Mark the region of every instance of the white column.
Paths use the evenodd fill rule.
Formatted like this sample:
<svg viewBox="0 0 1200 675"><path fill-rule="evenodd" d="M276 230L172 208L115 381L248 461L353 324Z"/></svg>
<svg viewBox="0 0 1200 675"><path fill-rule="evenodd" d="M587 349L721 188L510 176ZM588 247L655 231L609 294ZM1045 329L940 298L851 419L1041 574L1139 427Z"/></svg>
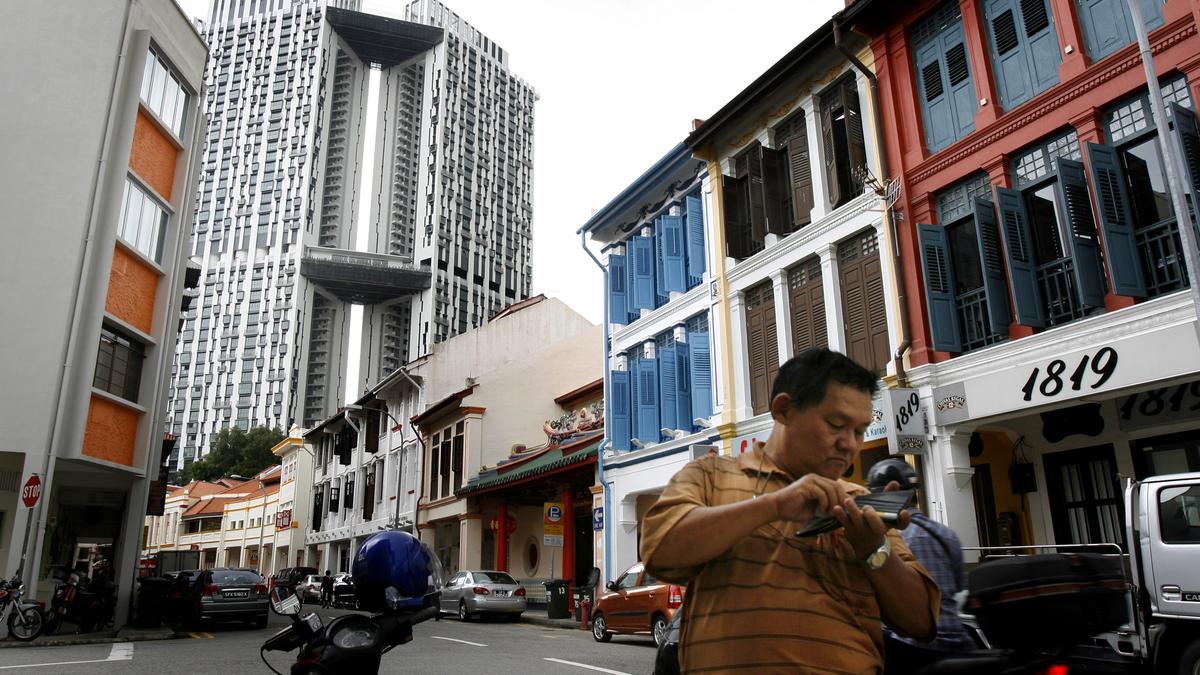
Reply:
<svg viewBox="0 0 1200 675"><path fill-rule="evenodd" d="M972 479L975 472L971 466L968 446L972 430L937 428L931 446L931 451L926 458L925 476L922 482L927 488L930 516L951 528L959 537L964 547L978 546L980 542L976 517ZM967 562L973 562L977 557L973 554L967 554Z"/></svg>
<svg viewBox="0 0 1200 675"><path fill-rule="evenodd" d="M822 276L822 286L824 299L829 348L834 351L844 352L846 347L844 332L843 313L840 290L840 281L837 260L837 244L830 244L818 251L820 260Z"/></svg>
<svg viewBox="0 0 1200 675"><path fill-rule="evenodd" d="M821 145L820 120L819 115L815 109L816 98L810 95L801 105L805 113L808 141L810 164L812 175L812 188L814 199L814 206L811 212L811 219L814 224L827 215L829 210L827 197L826 178L823 174L824 163Z"/></svg>
<svg viewBox="0 0 1200 675"><path fill-rule="evenodd" d="M729 346L732 354L732 378L734 389L734 397L738 405L734 412L734 419L739 421L753 417L753 410L750 398L750 385L748 367L747 348L748 338L744 306L745 294L743 290L731 293L730 302L730 319L733 344Z"/></svg>
<svg viewBox="0 0 1200 675"><path fill-rule="evenodd" d="M612 579L639 560L641 555L637 549L637 495L618 495L614 494L614 498L619 498L616 525L612 530L612 559L613 569L608 571Z"/></svg>
<svg viewBox="0 0 1200 675"><path fill-rule="evenodd" d="M784 269L778 269L769 274L772 284L773 295L775 308L777 351L780 364L788 360L792 355L791 316L790 299L788 291L786 272Z"/></svg>

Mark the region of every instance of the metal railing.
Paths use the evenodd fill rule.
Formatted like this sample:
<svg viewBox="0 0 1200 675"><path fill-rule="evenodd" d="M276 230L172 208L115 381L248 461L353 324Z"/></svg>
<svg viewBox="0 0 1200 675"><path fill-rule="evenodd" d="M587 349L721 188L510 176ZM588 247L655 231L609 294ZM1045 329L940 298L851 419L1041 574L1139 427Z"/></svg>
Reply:
<svg viewBox="0 0 1200 675"><path fill-rule="evenodd" d="M984 288L981 287L956 295L956 304L962 337L963 352L997 343L1006 338L992 333L988 316L987 298Z"/></svg>
<svg viewBox="0 0 1200 675"><path fill-rule="evenodd" d="M1183 249L1176 221L1173 218L1136 230L1135 237L1143 268L1149 297L1154 297L1188 287L1187 275L1182 254Z"/></svg>
<svg viewBox="0 0 1200 675"><path fill-rule="evenodd" d="M1039 266L1036 270L1036 278L1041 300L1046 316L1047 327L1057 326L1083 318L1084 313L1079 301L1073 269L1073 262L1071 258L1061 258Z"/></svg>

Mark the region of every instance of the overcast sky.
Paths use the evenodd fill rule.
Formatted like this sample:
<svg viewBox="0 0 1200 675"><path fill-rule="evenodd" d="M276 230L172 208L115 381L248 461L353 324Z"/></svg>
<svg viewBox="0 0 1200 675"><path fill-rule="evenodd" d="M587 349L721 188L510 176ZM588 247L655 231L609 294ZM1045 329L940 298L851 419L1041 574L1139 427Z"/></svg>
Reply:
<svg viewBox="0 0 1200 675"><path fill-rule="evenodd" d="M510 69L541 94L535 112L533 292L558 297L593 322L602 320L603 288L600 272L582 250L575 232L590 217L689 133L692 119L710 116L844 5L844 0L590 0L443 0L446 5L510 53ZM366 0L365 9L395 16L402 15L402 0ZM177 0L193 16L206 17L208 0Z"/></svg>

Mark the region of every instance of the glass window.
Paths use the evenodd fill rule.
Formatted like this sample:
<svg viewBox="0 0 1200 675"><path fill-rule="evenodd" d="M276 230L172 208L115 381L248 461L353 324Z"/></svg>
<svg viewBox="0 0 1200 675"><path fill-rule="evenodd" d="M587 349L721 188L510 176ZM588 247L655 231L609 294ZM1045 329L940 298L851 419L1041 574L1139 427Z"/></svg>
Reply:
<svg viewBox="0 0 1200 675"><path fill-rule="evenodd" d="M949 246L952 253L952 261L957 287L954 293L961 294L983 287L982 271L980 266L978 253L979 249L976 235L974 219L965 219L960 223L946 227Z"/></svg>
<svg viewBox="0 0 1200 675"><path fill-rule="evenodd" d="M1049 263L1064 257L1062 242L1062 228L1058 218L1057 197L1054 181L1029 190L1025 194L1029 218L1029 222L1034 244L1037 263L1041 265Z"/></svg>
<svg viewBox="0 0 1200 675"><path fill-rule="evenodd" d="M93 383L94 387L135 403L139 392L141 363L144 356L144 347L141 343L108 329L102 329L95 373Z"/></svg>
<svg viewBox="0 0 1200 675"><path fill-rule="evenodd" d="M1160 528L1162 540L1169 544L1200 544L1200 485L1161 488L1158 494Z"/></svg>
<svg viewBox="0 0 1200 675"><path fill-rule="evenodd" d="M184 113L189 97L181 82L168 65L157 53L152 46L148 53L141 86L140 97L142 101L176 137L180 137L185 117Z"/></svg>
<svg viewBox="0 0 1200 675"><path fill-rule="evenodd" d="M118 235L122 241L156 263L161 263L162 253L168 214L159 203L131 179L127 176L118 226Z"/></svg>
<svg viewBox="0 0 1200 675"><path fill-rule="evenodd" d="M1151 137L1123 149L1120 154L1130 190L1130 200L1135 222L1141 225L1149 225L1173 218L1171 196L1167 188L1163 166L1156 137Z"/></svg>
<svg viewBox="0 0 1200 675"><path fill-rule="evenodd" d="M508 574L501 572L475 572L473 575L476 583L508 584L516 585L517 582Z"/></svg>

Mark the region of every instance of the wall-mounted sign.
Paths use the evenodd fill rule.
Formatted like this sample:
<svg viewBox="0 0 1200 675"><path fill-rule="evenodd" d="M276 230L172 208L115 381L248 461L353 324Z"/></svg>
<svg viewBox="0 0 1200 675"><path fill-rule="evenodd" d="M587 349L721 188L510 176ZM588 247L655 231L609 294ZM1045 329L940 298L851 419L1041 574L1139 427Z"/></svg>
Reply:
<svg viewBox="0 0 1200 675"><path fill-rule="evenodd" d="M551 547L563 547L563 536L559 535L544 535L543 540L544 546Z"/></svg>
<svg viewBox="0 0 1200 675"><path fill-rule="evenodd" d="M594 531L601 531L604 527L604 509L603 505L598 507L594 507L592 513L592 526Z"/></svg>
<svg viewBox="0 0 1200 675"><path fill-rule="evenodd" d="M562 502L544 502L544 535L561 537L564 533L564 527L563 523L564 513Z"/></svg>
<svg viewBox="0 0 1200 675"><path fill-rule="evenodd" d="M1109 392L1169 379L1200 370L1200 347L1194 327L1189 323L1163 327L1122 337L1102 346L1092 346L1047 357L1023 358L1019 355L992 368L978 368L978 375L951 385L935 388L933 399L935 422L940 426L1054 404L1072 403L1083 397L1092 398ZM1163 393L1168 409L1175 390L1169 388ZM1147 412L1155 410L1154 404L1148 404Z"/></svg>
<svg viewBox="0 0 1200 675"><path fill-rule="evenodd" d="M292 522L292 509L286 509L276 512L276 521L275 526L277 530L290 529Z"/></svg>
<svg viewBox="0 0 1200 675"><path fill-rule="evenodd" d="M1121 429L1127 431L1158 426L1175 422L1195 419L1200 412L1200 380L1166 387L1147 390L1117 399L1118 418Z"/></svg>
<svg viewBox="0 0 1200 675"><path fill-rule="evenodd" d="M923 454L927 448L926 435L928 431L925 414L920 397L915 389L889 389L882 392L883 414L883 422L887 426L886 435L890 454Z"/></svg>

